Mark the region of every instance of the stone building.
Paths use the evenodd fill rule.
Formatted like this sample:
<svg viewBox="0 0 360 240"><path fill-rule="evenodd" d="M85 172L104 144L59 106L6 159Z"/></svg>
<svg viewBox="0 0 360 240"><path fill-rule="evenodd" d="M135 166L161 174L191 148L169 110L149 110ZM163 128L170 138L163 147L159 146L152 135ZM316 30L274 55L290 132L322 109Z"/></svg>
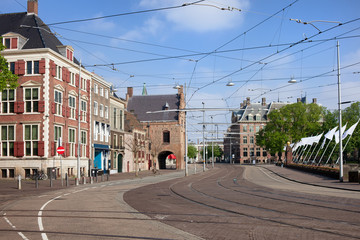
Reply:
<svg viewBox="0 0 360 240"><path fill-rule="evenodd" d="M156 162L156 167L161 169L170 168L183 169L185 166L184 155L185 157L185 113L177 110L185 108L185 104L183 91L183 87L178 89L178 94L158 95L143 95L133 96L133 88L128 88L126 99L128 103L127 109L131 114L132 112L142 125L143 129L145 129L150 139L151 159L152 164ZM157 111L161 111L156 113L147 113L150 112L155 112Z"/></svg>
<svg viewBox="0 0 360 240"><path fill-rule="evenodd" d="M80 76L79 63L74 56L74 49L70 46L64 46L38 16L38 0L28 0L28 12L4 14L0 14L0 35L3 39L3 43L7 48L0 53L8 60L10 70L19 76L18 82L19 86L14 90L6 89L1 92L0 129L2 138L1 145L0 166L3 178L12 177L18 175L27 176L32 175L41 170L48 173L54 168L58 175L66 173L72 176L77 174L78 143L80 146L80 171L86 175L89 168L90 148L90 83L92 74L82 67ZM56 151L61 144L65 149L64 155L59 156Z"/></svg>

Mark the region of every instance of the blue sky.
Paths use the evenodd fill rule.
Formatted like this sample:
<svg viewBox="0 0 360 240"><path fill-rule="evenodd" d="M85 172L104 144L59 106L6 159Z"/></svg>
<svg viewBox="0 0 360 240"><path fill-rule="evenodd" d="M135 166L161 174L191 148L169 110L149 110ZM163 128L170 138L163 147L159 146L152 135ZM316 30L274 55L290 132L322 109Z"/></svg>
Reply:
<svg viewBox="0 0 360 240"><path fill-rule="evenodd" d="M76 56L88 69L97 73L116 86L121 97L125 97L126 87L133 86L135 94L141 94L143 82L147 85L148 94L177 93L172 87L176 84L187 84L188 107L201 107L204 101L206 107L225 107L236 108L247 96L257 103L264 96L268 102L277 100L295 102L297 98L306 95L308 99L317 98L319 103L330 109L337 109L336 40L326 40L340 36L340 57L341 69L342 101L359 101L360 79L360 44L360 20L346 23L359 17L360 0L301 0L297 1L239 0L207 0L195 5L168 10L120 16L93 21L52 25L53 23L168 7L179 6L195 0L106 0L100 1L78 0L47 1L39 0L39 15L43 21L49 25L63 43L74 47ZM19 12L26 11L26 0L2 0L2 6L0 13ZM206 116L214 115L214 122L230 122L230 112L207 112ZM195 124L202 121L202 114L193 113L188 115L192 130L201 129ZM290 20L290 18L313 23L305 25ZM307 38L314 42L304 42L288 47L293 43L297 43ZM292 77L299 82L295 84L287 84ZM230 88L225 85L231 80L236 85ZM115 64L105 67L93 67L100 64ZM341 26L335 23L325 21L342 22ZM218 8L229 8L234 10L229 11ZM320 35L318 29L323 31Z"/></svg>

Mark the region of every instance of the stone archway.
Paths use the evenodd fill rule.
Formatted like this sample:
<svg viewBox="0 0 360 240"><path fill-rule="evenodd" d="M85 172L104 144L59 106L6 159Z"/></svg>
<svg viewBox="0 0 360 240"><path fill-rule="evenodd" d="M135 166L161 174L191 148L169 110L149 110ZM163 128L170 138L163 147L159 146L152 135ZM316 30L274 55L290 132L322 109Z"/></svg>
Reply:
<svg viewBox="0 0 360 240"><path fill-rule="evenodd" d="M158 157L159 169L176 169L176 163L177 159L171 161L168 159L167 158L170 154L174 154L173 152L169 151L164 151L160 153L159 153Z"/></svg>

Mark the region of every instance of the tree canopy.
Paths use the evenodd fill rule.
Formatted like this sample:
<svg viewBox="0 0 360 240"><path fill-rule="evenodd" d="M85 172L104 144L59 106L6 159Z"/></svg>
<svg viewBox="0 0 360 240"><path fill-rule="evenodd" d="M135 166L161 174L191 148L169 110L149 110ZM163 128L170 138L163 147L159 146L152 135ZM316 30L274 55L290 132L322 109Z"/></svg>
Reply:
<svg viewBox="0 0 360 240"><path fill-rule="evenodd" d="M12 73L8 68L8 63L6 59L1 55L0 56L0 91L1 91L8 88L14 89L18 86L17 82L18 76ZM0 38L0 52L6 48L4 47L6 46L2 45L2 38Z"/></svg>
<svg viewBox="0 0 360 240"><path fill-rule="evenodd" d="M189 158L193 159L196 158L197 152L197 150L195 146L193 145L188 145L188 154L187 154Z"/></svg>
<svg viewBox="0 0 360 240"><path fill-rule="evenodd" d="M293 142L300 141L301 138L317 134L321 131L321 121L325 110L320 106L314 103L306 104L300 102L298 103L290 104L278 109L271 111L268 116L269 121L263 129L259 131L256 137L257 144L265 148L273 154L278 152L282 152L284 147L288 141Z"/></svg>

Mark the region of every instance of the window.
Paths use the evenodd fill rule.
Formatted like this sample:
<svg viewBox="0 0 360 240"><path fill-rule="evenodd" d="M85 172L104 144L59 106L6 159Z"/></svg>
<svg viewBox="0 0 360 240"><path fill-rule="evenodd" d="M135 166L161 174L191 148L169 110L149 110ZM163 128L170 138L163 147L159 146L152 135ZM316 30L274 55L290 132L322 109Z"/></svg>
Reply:
<svg viewBox="0 0 360 240"><path fill-rule="evenodd" d="M113 137L113 145L114 143L113 148L118 148L118 135L114 134Z"/></svg>
<svg viewBox="0 0 360 240"><path fill-rule="evenodd" d="M15 62L10 62L9 65L9 69L14 75L15 73Z"/></svg>
<svg viewBox="0 0 360 240"><path fill-rule="evenodd" d="M85 131L81 131L81 155L82 157L86 157L86 152L87 136L87 132Z"/></svg>
<svg viewBox="0 0 360 240"><path fill-rule="evenodd" d="M104 114L106 119L108 119L108 108L106 105L104 108Z"/></svg>
<svg viewBox="0 0 360 240"><path fill-rule="evenodd" d="M74 73L70 73L70 85L75 86L75 74Z"/></svg>
<svg viewBox="0 0 360 240"><path fill-rule="evenodd" d="M163 134L163 142L166 143L170 143L170 132L168 131L164 131Z"/></svg>
<svg viewBox="0 0 360 240"><path fill-rule="evenodd" d="M81 89L85 91L86 91L87 83L86 79L82 78L81 79Z"/></svg>
<svg viewBox="0 0 360 240"><path fill-rule="evenodd" d="M25 145L25 155L28 156L34 156L38 155L38 149L39 133L38 135L39 130L39 126L37 125L24 125L24 129L25 133L24 135Z"/></svg>
<svg viewBox="0 0 360 240"><path fill-rule="evenodd" d="M73 96L69 96L69 102L70 114L70 118L72 119L76 119L76 97Z"/></svg>
<svg viewBox="0 0 360 240"><path fill-rule="evenodd" d="M256 156L260 157L261 154L260 149L261 148L256 148Z"/></svg>
<svg viewBox="0 0 360 240"><path fill-rule="evenodd" d="M95 100L94 103L94 115L96 115L97 117L98 113L98 104Z"/></svg>
<svg viewBox="0 0 360 240"><path fill-rule="evenodd" d="M39 61L27 61L27 69L26 73L29 74L39 74Z"/></svg>
<svg viewBox="0 0 360 240"><path fill-rule="evenodd" d="M255 119L256 121L260 121L261 120L261 116L257 114L255 117Z"/></svg>
<svg viewBox="0 0 360 240"><path fill-rule="evenodd" d="M105 142L109 142L110 130L110 125L106 125L105 132Z"/></svg>
<svg viewBox="0 0 360 240"><path fill-rule="evenodd" d="M254 136L250 136L250 144L254 144Z"/></svg>
<svg viewBox="0 0 360 240"><path fill-rule="evenodd" d="M114 108L113 117L113 126L116 130L117 126L117 110L118 109Z"/></svg>
<svg viewBox="0 0 360 240"><path fill-rule="evenodd" d="M247 144L247 136L243 136L243 144Z"/></svg>
<svg viewBox="0 0 360 240"><path fill-rule="evenodd" d="M98 94L98 85L96 84L94 84L94 93L97 94Z"/></svg>
<svg viewBox="0 0 360 240"><path fill-rule="evenodd" d="M103 123L101 123L100 134L100 139L98 140L103 141L104 141L105 129L105 124Z"/></svg>
<svg viewBox="0 0 360 240"><path fill-rule="evenodd" d="M100 96L103 96L104 95L104 91L103 93L104 90L103 87L100 87Z"/></svg>
<svg viewBox="0 0 360 240"><path fill-rule="evenodd" d="M4 44L6 48L7 49L11 49L11 39L9 38L5 38L4 41L5 41Z"/></svg>
<svg viewBox="0 0 360 240"><path fill-rule="evenodd" d="M85 105L87 105L86 101L81 100L81 113L82 121L85 122L87 121L86 116L87 110L87 106Z"/></svg>
<svg viewBox="0 0 360 240"><path fill-rule="evenodd" d="M267 155L267 154L266 150L263 150L263 157L266 157Z"/></svg>
<svg viewBox="0 0 360 240"><path fill-rule="evenodd" d="M39 98L39 88L26 88L24 89L25 93L25 112L30 112L28 113L34 112L38 112Z"/></svg>
<svg viewBox="0 0 360 240"><path fill-rule="evenodd" d="M62 127L60 126L54 126L54 140L56 144L55 143L55 148L56 148L62 145L62 138L61 140L62 134Z"/></svg>
<svg viewBox="0 0 360 240"><path fill-rule="evenodd" d="M250 148L250 155L251 157L254 156L254 148Z"/></svg>
<svg viewBox="0 0 360 240"><path fill-rule="evenodd" d="M100 133L100 126L99 122L95 122L94 127L94 140L98 140L98 136Z"/></svg>
<svg viewBox="0 0 360 240"><path fill-rule="evenodd" d="M56 75L55 73L56 78L60 79L61 81L62 77L62 70L60 66L56 65Z"/></svg>
<svg viewBox="0 0 360 240"><path fill-rule="evenodd" d="M57 115L62 115L62 102L63 98L62 96L62 92L55 90L55 110L56 108L55 113Z"/></svg>
<svg viewBox="0 0 360 240"><path fill-rule="evenodd" d="M5 38L3 44L6 48L7 49L17 49L18 47L18 38L14 37L16 38Z"/></svg>
<svg viewBox="0 0 360 240"><path fill-rule="evenodd" d="M243 132L247 132L247 125L243 125Z"/></svg>
<svg viewBox="0 0 360 240"><path fill-rule="evenodd" d="M254 126L249 126L249 132L254 132Z"/></svg>
<svg viewBox="0 0 360 240"><path fill-rule="evenodd" d="M1 126L1 140L2 152L2 156L14 156L14 145L15 137L14 139L15 133L15 127L12 125L8 126Z"/></svg>
<svg viewBox="0 0 360 240"><path fill-rule="evenodd" d="M69 155L71 156L75 156L75 151L77 151L77 149L75 149L75 142L76 130L71 128L69 128L69 137L68 135L69 139L68 141L69 143Z"/></svg>
<svg viewBox="0 0 360 240"><path fill-rule="evenodd" d="M15 90L11 89L7 89L2 91L2 113L14 113L15 95Z"/></svg>
<svg viewBox="0 0 360 240"><path fill-rule="evenodd" d="M120 124L119 129L122 130L123 130L123 111L121 110L119 111L120 115L119 118Z"/></svg>
<svg viewBox="0 0 360 240"><path fill-rule="evenodd" d="M246 157L248 156L248 148L243 148L243 156Z"/></svg>
<svg viewBox="0 0 360 240"><path fill-rule="evenodd" d="M107 88L105 91L105 98L108 99L109 98L109 94Z"/></svg>
<svg viewBox="0 0 360 240"><path fill-rule="evenodd" d="M258 133L260 129L260 126L256 126L255 129L256 129L256 133Z"/></svg>
<svg viewBox="0 0 360 240"><path fill-rule="evenodd" d="M104 117L104 111L103 106L101 103L99 108L100 116L100 117Z"/></svg>

